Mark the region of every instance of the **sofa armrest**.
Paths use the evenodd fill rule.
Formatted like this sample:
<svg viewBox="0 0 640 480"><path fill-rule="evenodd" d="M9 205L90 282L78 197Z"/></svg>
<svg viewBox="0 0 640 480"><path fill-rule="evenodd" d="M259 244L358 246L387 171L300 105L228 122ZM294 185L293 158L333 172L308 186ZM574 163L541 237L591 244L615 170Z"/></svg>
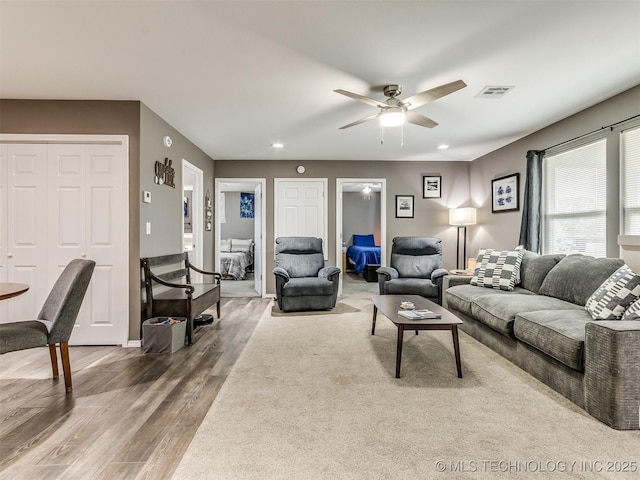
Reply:
<svg viewBox="0 0 640 480"><path fill-rule="evenodd" d="M318 272L318 277L323 278L325 278L331 281L335 281L335 280L340 273L341 271L340 269L334 266L326 266L328 267L324 267Z"/></svg>
<svg viewBox="0 0 640 480"><path fill-rule="evenodd" d="M273 269L273 273L277 276L275 277L280 277L287 281L291 278L290 277L288 273L284 268L280 267L276 267Z"/></svg>
<svg viewBox="0 0 640 480"><path fill-rule="evenodd" d="M448 275L443 278L443 289L445 290L449 288L454 286L461 285L470 284L472 276L464 275Z"/></svg>
<svg viewBox="0 0 640 480"><path fill-rule="evenodd" d="M640 321L595 321L587 323L585 337L585 376L584 380L585 410L599 420L616 429L640 429Z"/></svg>
<svg viewBox="0 0 640 480"><path fill-rule="evenodd" d="M436 268L431 274L431 280L434 284L435 283L441 278L449 274L448 270L447 270L443 268Z"/></svg>
<svg viewBox="0 0 640 480"><path fill-rule="evenodd" d="M386 281L399 278L399 274L397 270L395 268L391 267L381 267L376 270L376 271L380 279L380 275L384 275Z"/></svg>

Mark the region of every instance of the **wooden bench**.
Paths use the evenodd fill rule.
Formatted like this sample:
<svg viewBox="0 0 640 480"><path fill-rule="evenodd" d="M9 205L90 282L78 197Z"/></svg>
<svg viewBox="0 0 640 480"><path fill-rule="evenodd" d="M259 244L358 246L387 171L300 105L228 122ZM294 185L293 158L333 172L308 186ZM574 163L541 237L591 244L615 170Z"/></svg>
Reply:
<svg viewBox="0 0 640 480"><path fill-rule="evenodd" d="M146 295L143 317L146 319L161 316L178 316L187 318L187 343L191 345L194 326L193 319L216 303L217 318L221 316L220 301L220 286L221 274L214 272L206 272L190 264L187 252L184 253L142 258L141 265L143 272L143 284ZM195 284L191 282L191 270L209 276L213 276L213 283ZM169 287L161 290L161 286Z"/></svg>

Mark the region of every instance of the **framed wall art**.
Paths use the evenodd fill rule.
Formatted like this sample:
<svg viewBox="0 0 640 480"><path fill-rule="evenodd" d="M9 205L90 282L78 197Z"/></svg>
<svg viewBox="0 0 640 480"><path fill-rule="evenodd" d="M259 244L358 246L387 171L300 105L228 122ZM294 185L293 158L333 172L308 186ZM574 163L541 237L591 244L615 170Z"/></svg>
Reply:
<svg viewBox="0 0 640 480"><path fill-rule="evenodd" d="M423 198L441 198L441 176L423 176Z"/></svg>
<svg viewBox="0 0 640 480"><path fill-rule="evenodd" d="M396 195L396 218L414 218L414 195Z"/></svg>
<svg viewBox="0 0 640 480"><path fill-rule="evenodd" d="M492 180L492 211L493 213L519 210L519 172Z"/></svg>

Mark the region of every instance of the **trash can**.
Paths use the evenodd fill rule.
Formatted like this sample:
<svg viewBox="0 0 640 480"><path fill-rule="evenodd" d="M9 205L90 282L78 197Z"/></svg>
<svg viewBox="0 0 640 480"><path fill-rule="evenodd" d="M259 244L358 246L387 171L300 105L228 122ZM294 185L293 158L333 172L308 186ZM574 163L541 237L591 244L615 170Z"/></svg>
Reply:
<svg viewBox="0 0 640 480"><path fill-rule="evenodd" d="M186 333L186 318L182 317L154 317L144 321L142 327L142 337L143 353L172 353L178 350L184 346ZM174 322L171 323L172 318Z"/></svg>

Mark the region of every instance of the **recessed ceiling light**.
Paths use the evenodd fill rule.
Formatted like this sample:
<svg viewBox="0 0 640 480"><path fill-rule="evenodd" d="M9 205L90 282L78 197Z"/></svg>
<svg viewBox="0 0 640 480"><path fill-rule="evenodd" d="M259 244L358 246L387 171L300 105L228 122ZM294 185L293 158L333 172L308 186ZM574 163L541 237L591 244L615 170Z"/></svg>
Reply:
<svg viewBox="0 0 640 480"><path fill-rule="evenodd" d="M443 150L449 148L449 145L443 144L442 144L437 147L437 148L441 150Z"/></svg>
<svg viewBox="0 0 640 480"><path fill-rule="evenodd" d="M284 147L285 146L281 143L273 143L270 145L274 148L279 149Z"/></svg>

